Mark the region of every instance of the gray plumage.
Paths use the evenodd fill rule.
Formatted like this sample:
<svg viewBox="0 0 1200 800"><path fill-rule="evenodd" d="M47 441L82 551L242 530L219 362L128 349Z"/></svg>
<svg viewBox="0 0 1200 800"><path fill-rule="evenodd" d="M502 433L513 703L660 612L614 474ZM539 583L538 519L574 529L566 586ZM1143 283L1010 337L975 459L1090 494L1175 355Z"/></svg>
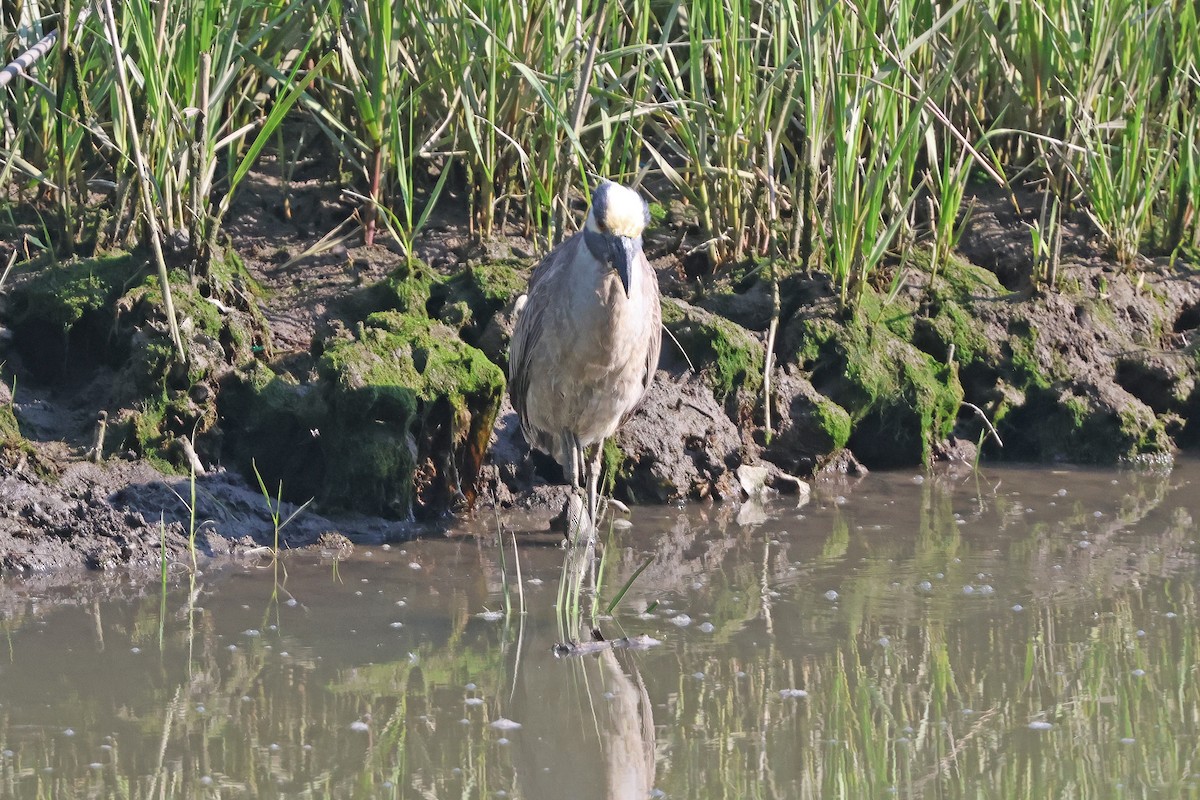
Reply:
<svg viewBox="0 0 1200 800"><path fill-rule="evenodd" d="M653 381L661 345L661 313L656 275L641 249L641 234L648 216L644 201L633 190L605 181L596 190L585 228L550 252L535 269L510 343L509 392L529 444L552 455L561 465L574 487L580 488L581 470L587 473L589 522L595 524L596 489L602 445L636 410ZM585 448L595 448L585 465Z"/></svg>

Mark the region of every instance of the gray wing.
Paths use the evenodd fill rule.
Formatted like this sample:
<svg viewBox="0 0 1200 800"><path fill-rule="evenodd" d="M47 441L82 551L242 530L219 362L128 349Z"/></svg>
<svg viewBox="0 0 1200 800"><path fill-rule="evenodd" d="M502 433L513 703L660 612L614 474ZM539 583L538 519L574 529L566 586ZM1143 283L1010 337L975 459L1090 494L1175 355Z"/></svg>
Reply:
<svg viewBox="0 0 1200 800"><path fill-rule="evenodd" d="M623 415L621 421L622 426L632 416L643 403L653 382L659 363L662 336L661 307L656 273L643 252L639 258L645 279L641 281L641 285L648 287L648 291L652 292L654 301L651 305L652 309L652 333L646 358L646 370L643 380L643 392L632 408Z"/></svg>
<svg viewBox="0 0 1200 800"><path fill-rule="evenodd" d="M530 278L524 307L520 310L510 343L509 366L509 394L527 440L531 444L552 453L551 442L530 428L527 413L527 397L533 368L533 356L552 310L554 288L561 280L581 238L578 234L550 252L535 268Z"/></svg>

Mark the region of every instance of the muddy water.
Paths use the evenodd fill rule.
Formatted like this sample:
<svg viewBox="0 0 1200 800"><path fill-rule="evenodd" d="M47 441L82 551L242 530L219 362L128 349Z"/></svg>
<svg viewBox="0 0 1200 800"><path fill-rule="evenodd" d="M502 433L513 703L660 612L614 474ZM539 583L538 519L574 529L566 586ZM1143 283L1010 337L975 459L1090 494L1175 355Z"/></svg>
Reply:
<svg viewBox="0 0 1200 800"><path fill-rule="evenodd" d="M577 798L1200 797L1200 627L1198 623L1200 464L1185 461L1173 473L997 468L963 478L877 473L854 485L820 489L804 508L780 499L764 506L638 509L629 528L615 529L601 569L597 626L606 637L649 635L662 643L647 650L613 649L590 655L555 656L553 645L591 621L589 598L556 612L564 552L528 539L501 564L494 538L460 535L361 547L346 560L292 555L279 562L210 569L193 581L174 575L165 595L143 578L87 579L64 589L12 576L0 583L0 797L472 797ZM603 611L644 565L609 617ZM527 614L519 614L517 561ZM504 616L505 574L514 613Z"/></svg>

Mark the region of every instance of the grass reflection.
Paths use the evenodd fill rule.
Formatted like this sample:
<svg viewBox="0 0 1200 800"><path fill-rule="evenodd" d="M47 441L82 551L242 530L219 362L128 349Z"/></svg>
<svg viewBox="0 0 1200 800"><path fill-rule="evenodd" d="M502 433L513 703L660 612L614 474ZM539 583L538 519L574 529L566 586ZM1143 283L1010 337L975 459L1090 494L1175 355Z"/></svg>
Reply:
<svg viewBox="0 0 1200 800"><path fill-rule="evenodd" d="M285 580L257 568L197 577L168 591L164 616L156 587L105 598L45 591L38 602L0 604L8 658L0 659L0 797L507 797L646 798L652 791L685 798L900 798L1197 797L1200 768L1200 627L1197 622L1196 502L1189 475L999 473L978 484L892 476L764 517L722 507L647 515L605 548L604 599L610 600L641 570L602 625L618 634L649 634L665 643L653 649L556 660L551 649L562 633L555 608L563 554L527 546L520 552L528 612L495 621L478 615L504 592L495 549L467 540L423 542L342 561L336 581L323 564L290 559Z"/></svg>

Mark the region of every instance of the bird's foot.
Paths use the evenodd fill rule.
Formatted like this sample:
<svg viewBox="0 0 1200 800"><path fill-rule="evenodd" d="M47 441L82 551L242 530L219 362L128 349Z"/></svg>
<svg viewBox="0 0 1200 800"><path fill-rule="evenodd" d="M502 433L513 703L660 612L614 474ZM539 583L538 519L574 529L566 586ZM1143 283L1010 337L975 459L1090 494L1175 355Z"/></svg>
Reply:
<svg viewBox="0 0 1200 800"><path fill-rule="evenodd" d="M588 517L586 502L580 494L572 493L567 499L561 512L552 522L552 527L563 530L566 543L573 543L585 541L591 536L593 527Z"/></svg>

